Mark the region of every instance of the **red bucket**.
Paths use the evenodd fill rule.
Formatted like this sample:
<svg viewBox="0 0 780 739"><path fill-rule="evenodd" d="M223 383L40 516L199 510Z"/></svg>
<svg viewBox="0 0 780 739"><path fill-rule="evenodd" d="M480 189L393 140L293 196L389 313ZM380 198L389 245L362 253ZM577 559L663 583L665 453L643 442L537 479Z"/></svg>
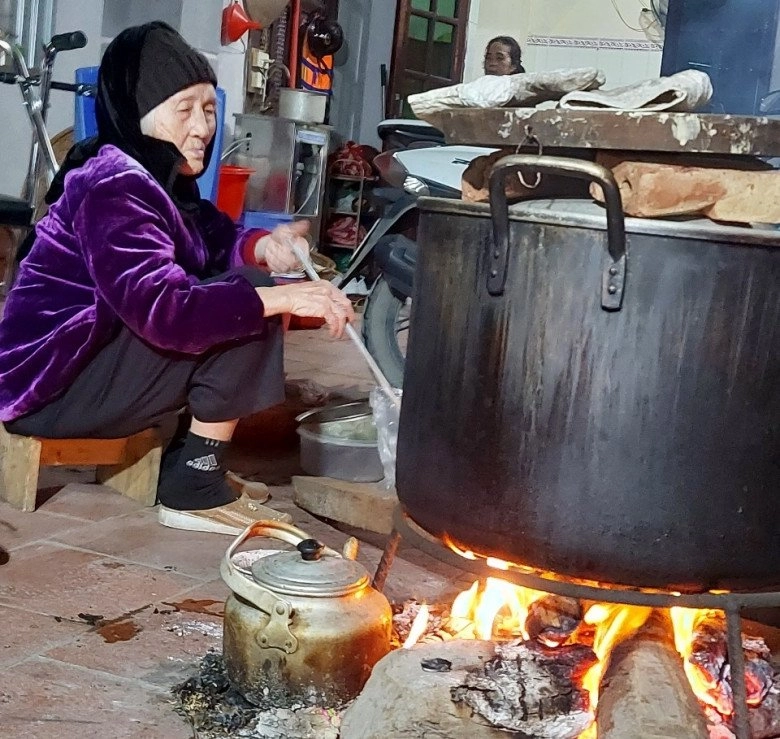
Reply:
<svg viewBox="0 0 780 739"><path fill-rule="evenodd" d="M222 165L219 170L219 177L217 193L217 207L228 215L234 220L238 220L242 213L249 179L255 170L251 168L232 165Z"/></svg>

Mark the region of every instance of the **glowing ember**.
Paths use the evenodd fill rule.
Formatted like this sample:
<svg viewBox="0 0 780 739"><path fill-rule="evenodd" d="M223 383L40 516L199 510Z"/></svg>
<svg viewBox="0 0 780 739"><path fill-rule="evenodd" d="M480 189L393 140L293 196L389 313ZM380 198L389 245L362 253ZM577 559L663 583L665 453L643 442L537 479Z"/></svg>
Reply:
<svg viewBox="0 0 780 739"><path fill-rule="evenodd" d="M510 566L508 562L494 557L488 557L486 560L486 565L494 569L500 569L498 570L508 571Z"/></svg>

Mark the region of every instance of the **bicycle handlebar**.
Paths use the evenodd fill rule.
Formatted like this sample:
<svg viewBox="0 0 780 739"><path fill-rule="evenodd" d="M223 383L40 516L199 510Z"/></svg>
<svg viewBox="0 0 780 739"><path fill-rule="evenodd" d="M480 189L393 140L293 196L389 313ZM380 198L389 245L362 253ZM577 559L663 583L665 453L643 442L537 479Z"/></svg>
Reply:
<svg viewBox="0 0 780 739"><path fill-rule="evenodd" d="M66 33L58 34L52 37L49 43L50 47L58 52L79 49L85 47L87 43L87 36L81 31L75 31Z"/></svg>
<svg viewBox="0 0 780 739"><path fill-rule="evenodd" d="M0 83L9 84L16 84L18 79L15 73L2 72L0 75Z"/></svg>
<svg viewBox="0 0 780 739"><path fill-rule="evenodd" d="M68 83L53 81L50 85L51 89L62 91L73 92L78 96L89 97L94 97L96 94L96 86L88 83Z"/></svg>

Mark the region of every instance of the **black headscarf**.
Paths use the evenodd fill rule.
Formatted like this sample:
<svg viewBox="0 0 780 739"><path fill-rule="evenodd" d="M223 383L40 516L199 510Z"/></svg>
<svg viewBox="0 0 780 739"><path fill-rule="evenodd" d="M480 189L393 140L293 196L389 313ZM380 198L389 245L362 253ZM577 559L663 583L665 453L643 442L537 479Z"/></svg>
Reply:
<svg viewBox="0 0 780 739"><path fill-rule="evenodd" d="M107 47L99 66L96 101L97 136L79 143L71 149L56 176L46 196L46 202L51 205L63 195L65 174L82 166L106 144L112 144L142 164L168 193L182 211L197 211L200 199L194 177L180 174L178 170L185 159L174 144L141 134L140 119L148 112L169 97L194 84L210 83L216 86L216 76L205 57L186 43L174 29L160 21L125 29ZM208 165L214 146L213 138L205 152L204 171Z"/></svg>

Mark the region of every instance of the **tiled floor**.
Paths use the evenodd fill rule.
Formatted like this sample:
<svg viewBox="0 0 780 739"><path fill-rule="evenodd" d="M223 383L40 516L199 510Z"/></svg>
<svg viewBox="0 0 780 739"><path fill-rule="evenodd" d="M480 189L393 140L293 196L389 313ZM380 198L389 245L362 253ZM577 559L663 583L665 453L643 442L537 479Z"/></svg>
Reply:
<svg viewBox="0 0 780 739"><path fill-rule="evenodd" d="M192 730L170 709L170 688L190 673L200 656L221 646L221 609L228 591L219 577L219 563L230 541L229 537L168 530L156 524L156 513L90 481L90 470L45 470L41 477L38 511L24 514L0 502L0 739L111 739L123 737L173 739L192 737ZM337 530L294 506L289 475L298 473L294 415L306 404L293 396L286 405L241 425L231 465L237 472L267 482L272 490L271 507L291 512L295 524L334 548L341 546L351 532ZM315 382L338 397L364 397L373 383L357 352L348 341L334 342L322 331L291 331L287 336L286 369L291 385L309 391L304 381ZM403 545L389 578L386 592L392 601L415 597L431 599L454 593L463 584L456 573ZM370 570L377 565L384 537L364 535L360 559Z"/></svg>

